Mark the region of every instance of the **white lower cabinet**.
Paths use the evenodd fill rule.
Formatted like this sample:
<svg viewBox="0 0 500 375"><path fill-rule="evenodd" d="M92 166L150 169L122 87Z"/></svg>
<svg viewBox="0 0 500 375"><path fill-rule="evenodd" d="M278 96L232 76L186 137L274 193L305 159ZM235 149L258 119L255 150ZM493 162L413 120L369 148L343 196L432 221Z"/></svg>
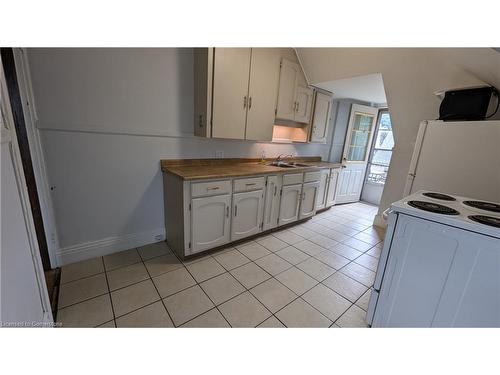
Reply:
<svg viewBox="0 0 500 375"><path fill-rule="evenodd" d="M196 253L211 248L216 247L228 242L230 237L230 216L231 194L199 198L192 199L191 206L191 252Z"/></svg>
<svg viewBox="0 0 500 375"><path fill-rule="evenodd" d="M313 216L317 208L323 204L320 198L324 197L326 207L332 206L333 202L338 170L327 170L288 173L265 176L258 175L241 178L185 181L169 173L164 173L165 217L167 241L170 247L181 257L189 256L258 234L271 229ZM331 176L325 180L324 176Z"/></svg>
<svg viewBox="0 0 500 375"><path fill-rule="evenodd" d="M293 222L298 220L300 202L302 190L302 184L297 184L295 185L283 186L282 190L279 215L279 220L278 225L282 225Z"/></svg>
<svg viewBox="0 0 500 375"><path fill-rule="evenodd" d="M338 178L340 171L340 169L331 169L330 175L328 183L328 188L326 196L326 207L330 207L334 205L337 187Z"/></svg>
<svg viewBox="0 0 500 375"><path fill-rule="evenodd" d="M328 169L321 170L320 182L319 184L318 195L316 205L316 209L322 209L326 207L327 194L328 190L328 184L330 176L330 171L329 169Z"/></svg>
<svg viewBox="0 0 500 375"><path fill-rule="evenodd" d="M299 219L301 219L313 216L316 212L316 204L318 193L320 183L318 181L314 182L304 183L302 189L300 209L299 215Z"/></svg>
<svg viewBox="0 0 500 375"><path fill-rule="evenodd" d="M259 233L262 229L263 208L264 198L263 190L253 191L233 194L233 206L232 213L233 213L231 229L231 240L234 241Z"/></svg>
<svg viewBox="0 0 500 375"><path fill-rule="evenodd" d="M263 230L267 230L275 228L278 224L278 220L280 203L281 179L281 176L278 176L268 176L267 181L265 193L264 215L263 222Z"/></svg>

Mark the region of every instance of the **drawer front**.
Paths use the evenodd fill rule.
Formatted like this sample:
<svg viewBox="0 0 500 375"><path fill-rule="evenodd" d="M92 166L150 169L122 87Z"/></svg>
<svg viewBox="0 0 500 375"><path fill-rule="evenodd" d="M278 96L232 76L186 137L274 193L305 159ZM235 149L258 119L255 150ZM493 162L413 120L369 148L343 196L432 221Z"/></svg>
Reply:
<svg viewBox="0 0 500 375"><path fill-rule="evenodd" d="M196 197L216 195L231 193L231 181L229 180L215 181L201 182L191 183L191 194L193 198Z"/></svg>
<svg viewBox="0 0 500 375"><path fill-rule="evenodd" d="M242 192L263 189L265 184L265 178L263 177L254 177L250 178L238 179L234 180L234 191L237 192Z"/></svg>
<svg viewBox="0 0 500 375"><path fill-rule="evenodd" d="M321 177L321 171L316 171L312 172L308 172L304 173L304 183L308 182L319 181Z"/></svg>
<svg viewBox="0 0 500 375"><path fill-rule="evenodd" d="M283 175L283 185L287 185L300 184L303 182L303 173L297 173L293 174L287 174Z"/></svg>

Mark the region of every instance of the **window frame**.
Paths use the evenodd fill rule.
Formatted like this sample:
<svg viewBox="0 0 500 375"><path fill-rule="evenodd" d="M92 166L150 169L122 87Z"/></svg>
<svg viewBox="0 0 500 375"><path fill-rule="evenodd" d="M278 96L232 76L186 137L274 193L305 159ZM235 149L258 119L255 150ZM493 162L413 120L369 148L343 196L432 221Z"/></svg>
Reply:
<svg viewBox="0 0 500 375"><path fill-rule="evenodd" d="M392 155L394 147L390 150L380 148L376 148L376 143L380 129L380 124L383 113L388 113L390 117L390 113L388 108L379 108L378 114L372 141L370 153L367 164L367 167L365 175L365 184L370 184L379 186L381 185L385 185L385 182L373 182L368 179L371 165L379 166L384 167L389 167L379 163L372 162L374 155L376 150L389 151L391 152L391 161L392 159ZM391 127L393 133L392 122L392 117L391 120Z"/></svg>

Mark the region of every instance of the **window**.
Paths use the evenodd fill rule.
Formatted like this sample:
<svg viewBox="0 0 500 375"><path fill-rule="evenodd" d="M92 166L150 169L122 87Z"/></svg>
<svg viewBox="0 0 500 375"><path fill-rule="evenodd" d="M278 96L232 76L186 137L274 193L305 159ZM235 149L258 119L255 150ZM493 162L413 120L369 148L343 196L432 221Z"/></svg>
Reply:
<svg viewBox="0 0 500 375"><path fill-rule="evenodd" d="M392 155L392 150L394 146L394 141L391 121L389 113L387 110L381 110L379 115L374 142L372 149L372 152L368 168L367 182L379 184L385 184L387 173Z"/></svg>
<svg viewBox="0 0 500 375"><path fill-rule="evenodd" d="M361 113L356 113L354 119L354 123L352 128L349 148L348 153L348 161L366 161L366 154L372 129L372 126L374 117L375 116Z"/></svg>

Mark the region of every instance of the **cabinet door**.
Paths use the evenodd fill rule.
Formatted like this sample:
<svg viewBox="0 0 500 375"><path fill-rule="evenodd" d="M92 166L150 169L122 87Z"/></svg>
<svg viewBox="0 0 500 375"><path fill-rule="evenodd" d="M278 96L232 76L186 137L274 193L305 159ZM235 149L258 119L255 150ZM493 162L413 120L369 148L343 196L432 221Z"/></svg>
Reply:
<svg viewBox="0 0 500 375"><path fill-rule="evenodd" d="M231 199L231 194L199 198L192 199L191 206L191 241L192 253L194 253L207 249L222 245L229 242L229 232L230 219L229 215Z"/></svg>
<svg viewBox="0 0 500 375"><path fill-rule="evenodd" d="M330 121L331 103L331 97L328 95L318 92L317 91L315 99L314 111L312 124L311 137L311 142L317 142L326 143L326 141L328 130L328 126Z"/></svg>
<svg viewBox="0 0 500 375"><path fill-rule="evenodd" d="M248 103L248 89L250 65L250 60L251 48L216 48L214 60L213 93L212 137L221 138L244 139L245 135L246 118Z"/></svg>
<svg viewBox="0 0 500 375"><path fill-rule="evenodd" d="M259 233L261 229L263 209L263 190L262 190L233 194L233 214L231 226L231 240L233 241Z"/></svg>
<svg viewBox="0 0 500 375"><path fill-rule="evenodd" d="M318 194L319 186L319 182L311 182L303 184L301 200L300 208L299 219L310 217L314 215L316 211L316 203Z"/></svg>
<svg viewBox="0 0 500 375"><path fill-rule="evenodd" d="M326 200L326 207L330 207L334 205L337 186L337 184L339 173L339 169L331 169L330 177L329 178L327 195Z"/></svg>
<svg viewBox="0 0 500 375"><path fill-rule="evenodd" d="M296 95L297 77L300 69L299 65L285 59L282 59L280 71L276 118L291 120L295 120L296 100Z"/></svg>
<svg viewBox="0 0 500 375"><path fill-rule="evenodd" d="M263 230L268 230L276 227L278 219L279 214L280 198L281 182L279 176L267 176L267 182L265 196L264 216L263 225Z"/></svg>
<svg viewBox="0 0 500 375"><path fill-rule="evenodd" d="M290 223L298 220L299 208L300 201L302 189L302 184L283 186L282 191L280 204L279 225Z"/></svg>
<svg viewBox="0 0 500 375"><path fill-rule="evenodd" d="M309 123L311 118L311 113L313 97L313 90L306 87L297 86L296 91L296 104L295 115L294 119L296 122Z"/></svg>
<svg viewBox="0 0 500 375"><path fill-rule="evenodd" d="M327 192L328 188L328 183L330 176L330 170L328 169L323 169L321 172L320 181L316 206L316 209L321 209L326 207Z"/></svg>
<svg viewBox="0 0 500 375"><path fill-rule="evenodd" d="M280 69L280 54L279 49L273 48L252 48L251 57L251 65L249 87L249 96L247 121L245 138L249 140L267 141L271 141L272 137L275 115L276 103L278 92Z"/></svg>

